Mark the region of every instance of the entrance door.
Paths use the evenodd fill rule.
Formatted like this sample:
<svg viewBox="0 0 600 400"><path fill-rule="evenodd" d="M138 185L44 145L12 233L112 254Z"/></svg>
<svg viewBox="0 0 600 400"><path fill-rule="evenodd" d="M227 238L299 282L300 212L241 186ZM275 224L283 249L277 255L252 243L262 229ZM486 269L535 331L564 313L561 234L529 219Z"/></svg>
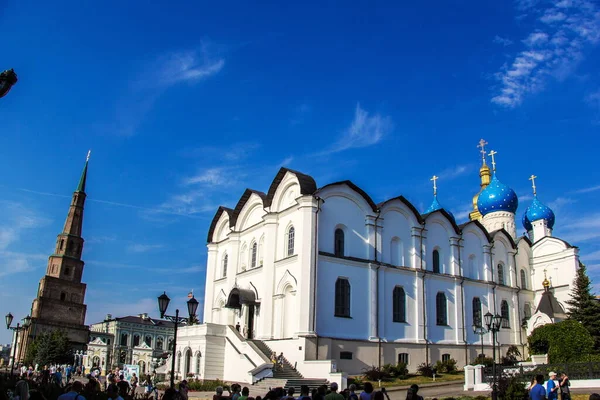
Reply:
<svg viewBox="0 0 600 400"><path fill-rule="evenodd" d="M254 305L250 305L249 307L248 305L248 312L247 331L248 329L247 335L247 339L253 339L254 323L255 314L255 310Z"/></svg>

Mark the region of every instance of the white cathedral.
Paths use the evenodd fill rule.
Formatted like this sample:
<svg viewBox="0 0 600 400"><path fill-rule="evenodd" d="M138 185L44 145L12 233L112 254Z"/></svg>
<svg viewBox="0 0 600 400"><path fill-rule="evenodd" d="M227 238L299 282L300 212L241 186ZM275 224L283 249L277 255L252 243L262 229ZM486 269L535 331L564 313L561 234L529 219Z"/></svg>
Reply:
<svg viewBox="0 0 600 400"><path fill-rule="evenodd" d="M517 236L517 194L498 179L492 150L492 170L487 166L483 140L480 190L474 197L470 221L458 226L452 214L440 206L434 184L434 203L422 214L403 195L376 204L366 192L348 180L319 187L311 176L281 167L267 193L246 189L234 209L219 207L208 230L208 255L203 324L181 328L177 337L176 375L252 383L274 375L268 352L281 353L305 378L323 378L343 384L347 374L361 374L364 368L405 361L412 372L422 363L454 358L463 367L481 353L482 336L485 355L492 355L492 334L474 334L487 311L504 317L497 341L502 354L513 344L526 354L527 335L537 326L562 320L579 264L578 248L552 235L554 213L537 199L533 175L534 198L521 219L528 236Z"/></svg>

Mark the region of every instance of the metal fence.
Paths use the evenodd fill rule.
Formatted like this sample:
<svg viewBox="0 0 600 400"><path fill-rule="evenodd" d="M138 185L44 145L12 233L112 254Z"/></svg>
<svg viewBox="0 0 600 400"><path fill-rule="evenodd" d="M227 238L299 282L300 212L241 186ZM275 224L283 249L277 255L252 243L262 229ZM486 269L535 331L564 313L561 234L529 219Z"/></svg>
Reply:
<svg viewBox="0 0 600 400"><path fill-rule="evenodd" d="M568 376L570 380L577 380L600 379L600 362L585 362L581 363L564 363L524 366L508 366L496 365L496 373L498 377L508 377L519 376L525 381L531 381L537 374L542 374L546 380L550 371L555 372L558 374L564 373ZM493 374L493 367L488 367L483 370L484 377L484 381L492 382Z"/></svg>

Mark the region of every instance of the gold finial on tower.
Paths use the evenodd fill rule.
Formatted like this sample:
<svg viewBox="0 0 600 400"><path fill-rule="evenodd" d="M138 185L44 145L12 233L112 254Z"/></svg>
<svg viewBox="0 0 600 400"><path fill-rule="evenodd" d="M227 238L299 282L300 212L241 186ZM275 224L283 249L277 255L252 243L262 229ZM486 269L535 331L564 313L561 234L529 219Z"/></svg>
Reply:
<svg viewBox="0 0 600 400"><path fill-rule="evenodd" d="M437 194L437 188L436 181L440 178L435 175L429 180L433 181L433 186L434 196L438 195Z"/></svg>
<svg viewBox="0 0 600 400"><path fill-rule="evenodd" d="M529 178L532 182L533 193L535 197L536 195L536 190L535 179L538 177L532 174Z"/></svg>
<svg viewBox="0 0 600 400"><path fill-rule="evenodd" d="M486 161L485 157L486 157L485 145L489 144L482 138L482 140L481 138L477 147L480 148L480 152L482 156L482 165L486 165Z"/></svg>
<svg viewBox="0 0 600 400"><path fill-rule="evenodd" d="M543 280L542 284L545 290L547 290L550 286L550 282L547 278L547 271L548 270L544 269L544 282Z"/></svg>

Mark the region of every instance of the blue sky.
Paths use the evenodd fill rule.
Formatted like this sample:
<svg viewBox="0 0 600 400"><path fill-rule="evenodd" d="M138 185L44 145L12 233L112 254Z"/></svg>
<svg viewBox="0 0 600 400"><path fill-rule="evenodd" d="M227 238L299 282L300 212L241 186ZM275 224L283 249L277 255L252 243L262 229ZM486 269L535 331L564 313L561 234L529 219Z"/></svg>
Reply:
<svg viewBox="0 0 600 400"><path fill-rule="evenodd" d="M501 2L464 1L427 3L337 2L249 4L230 2L218 7L191 2L174 6L165 2L37 2L0 0L1 69L14 68L21 80L0 103L0 312L1 316L10 311L20 319L27 314L65 216L88 150L92 148L84 225L88 323L101 320L105 314L156 313L156 297L164 289L182 309L190 288L202 299L206 258L205 233L219 204L233 207L246 187L265 191L281 165L313 175L319 186L349 178L378 201L402 194L423 211L431 202L431 175L438 174L439 201L463 222L478 186L479 153L476 144L483 136L497 152L498 177L520 195L519 218L531 199L530 175L536 173L539 199L552 207L557 215L554 234L578 245L596 283L600 283L600 210L597 205L600 189L596 163L600 122L600 7L591 1L568 0ZM0 342L9 342L9 333L1 329Z"/></svg>

